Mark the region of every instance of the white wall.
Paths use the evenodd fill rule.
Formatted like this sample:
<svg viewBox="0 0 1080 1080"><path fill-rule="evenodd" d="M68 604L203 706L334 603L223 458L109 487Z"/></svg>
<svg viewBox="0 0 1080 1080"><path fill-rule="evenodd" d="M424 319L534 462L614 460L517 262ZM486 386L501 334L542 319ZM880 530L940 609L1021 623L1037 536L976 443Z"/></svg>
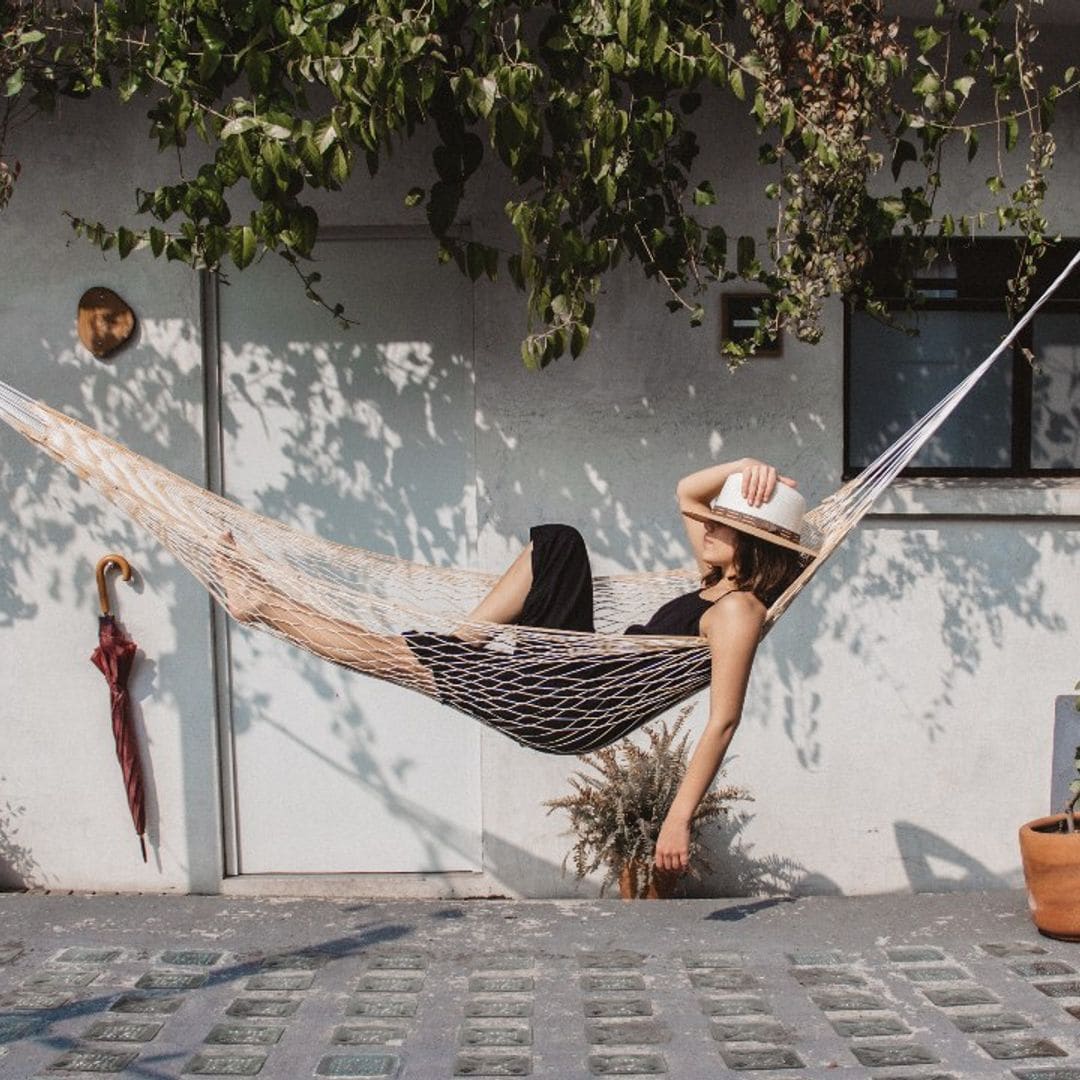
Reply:
<svg viewBox="0 0 1080 1080"><path fill-rule="evenodd" d="M1015 828L1048 808L1055 699L1080 677L1074 646L1080 597L1073 489L1015 493L1009 486L957 482L935 488L906 484L881 516L868 520L787 613L761 650L727 775L755 797L715 839L717 874L691 891L880 891L1012 885L1019 881ZM215 890L221 886L220 804L207 599L151 540L9 431L0 431L0 658L0 883L58 888ZM773 460L797 476L812 503L840 484L842 351L840 308L830 303L825 338L814 348L786 340L783 359L761 359L732 374L718 355L718 297L710 296L705 326L695 332L664 310L662 291L629 267L607 281L589 352L536 374L520 367L524 301L506 282L476 287L476 469L479 566L500 567L536 520L566 520L584 531L598 571L680 565L688 557L671 496L677 477L708 462L749 454ZM131 213L133 189L168 178L174 160L155 156L137 112L67 104L61 118L22 131L24 174L11 206L0 217L0 244L19 255L0 267L1 376L195 480L204 473L198 287L191 273L139 256L122 263L71 238L62 208L113 221ZM568 840L541 802L564 792L574 759L541 757L487 731L483 737L484 874L333 882L339 888L421 894L571 895L593 891L559 874ZM97 629L92 564L113 548L125 552L141 574L137 590L117 586L119 615L145 652L134 686L140 732L148 745L152 856L145 868L127 822L100 674L86 661ZM402 206L404 191L432 175L421 140L374 179L319 204L326 225L413 224L423 216ZM768 204L757 202L756 135L746 120L726 112L701 164L725 200L732 191L748 228L766 219ZM92 283L116 287L140 316L139 341L110 364L99 364L75 342L74 311L79 294ZM1069 235L1080 231L1061 178L1076 174L1079 126L1074 102L1061 114L1054 224ZM471 192L464 215L479 238L506 240L501 179L489 171ZM95 160L103 118L110 132L109 156ZM285 887L240 881L229 888Z"/></svg>

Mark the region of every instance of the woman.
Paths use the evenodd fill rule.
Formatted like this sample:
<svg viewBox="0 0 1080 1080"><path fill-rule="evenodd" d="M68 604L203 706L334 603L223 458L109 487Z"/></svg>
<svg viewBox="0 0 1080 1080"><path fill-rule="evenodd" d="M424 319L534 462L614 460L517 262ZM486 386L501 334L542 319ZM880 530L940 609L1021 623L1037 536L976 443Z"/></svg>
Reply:
<svg viewBox="0 0 1080 1080"><path fill-rule="evenodd" d="M688 864L691 817L717 774L740 719L750 670L769 605L786 589L814 553L799 542L803 500L792 492L796 481L778 475L775 468L753 459L742 459L692 473L679 482L676 495L701 577L701 588L667 603L644 624L629 627L626 633L705 637L709 646L711 684L709 718L661 831L656 848L656 864L661 870L684 871ZM374 633L299 603L271 584L223 561L218 569L229 612L241 622L257 622L281 632L322 657L371 675L406 683L453 705L449 686L475 688L481 679L505 677L507 664L482 646L488 635L484 623L592 632L592 580L583 540L568 526L541 526L532 530L531 541L454 635Z"/></svg>

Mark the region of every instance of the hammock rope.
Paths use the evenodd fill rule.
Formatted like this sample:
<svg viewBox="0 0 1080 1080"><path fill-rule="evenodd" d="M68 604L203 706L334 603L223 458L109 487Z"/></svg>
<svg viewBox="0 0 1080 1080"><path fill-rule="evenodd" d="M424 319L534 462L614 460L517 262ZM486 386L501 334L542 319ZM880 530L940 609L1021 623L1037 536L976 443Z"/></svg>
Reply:
<svg viewBox="0 0 1080 1080"><path fill-rule="evenodd" d="M254 621L260 628L334 662L424 692L494 727L527 746L549 753L583 753L609 744L709 684L710 654L703 638L621 634L625 627L674 597L700 586L694 571L668 571L599 576L593 580L597 634L467 622L466 618L499 577L484 571L434 567L323 540L243 508L192 483L71 418L0 382L0 417L148 530L229 610L241 595L270 593L269 605ZM906 466L1080 262L1080 252L997 347L965 379L859 474L807 514L803 540L821 551L767 613L765 631L774 624L896 476ZM426 648L443 676L437 683L414 655ZM411 651L400 634L421 631Z"/></svg>

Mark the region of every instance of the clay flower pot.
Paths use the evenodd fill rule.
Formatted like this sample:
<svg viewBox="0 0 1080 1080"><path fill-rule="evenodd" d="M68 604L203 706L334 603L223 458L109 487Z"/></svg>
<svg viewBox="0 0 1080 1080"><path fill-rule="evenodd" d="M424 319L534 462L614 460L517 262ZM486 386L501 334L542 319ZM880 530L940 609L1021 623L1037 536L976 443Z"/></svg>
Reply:
<svg viewBox="0 0 1080 1080"><path fill-rule="evenodd" d="M1041 932L1049 936L1066 940L1080 940L1080 832L1066 832L1064 812L1031 821L1021 827L1019 835L1021 854L1031 913L1034 923ZM1073 819L1080 830L1080 814Z"/></svg>
<svg viewBox="0 0 1080 1080"><path fill-rule="evenodd" d="M622 867L619 876L619 890L622 899L667 899L673 896L680 875L668 871L653 870L652 879L646 888L644 884L646 879L646 868L641 862L633 861Z"/></svg>

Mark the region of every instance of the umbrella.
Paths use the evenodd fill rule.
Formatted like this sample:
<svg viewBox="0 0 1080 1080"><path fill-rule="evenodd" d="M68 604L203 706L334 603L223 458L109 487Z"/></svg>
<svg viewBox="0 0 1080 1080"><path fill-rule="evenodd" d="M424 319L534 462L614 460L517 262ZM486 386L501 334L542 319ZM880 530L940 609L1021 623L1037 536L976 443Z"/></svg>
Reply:
<svg viewBox="0 0 1080 1080"><path fill-rule="evenodd" d="M137 647L118 626L111 612L106 583L106 572L111 566L119 569L125 581L130 580L132 573L130 565L122 555L108 554L98 561L96 572L101 612L99 620L99 645L90 658L105 676L110 689L112 724L118 760L121 766L130 810L145 862L147 858L145 842L145 800L138 744L129 714L127 684Z"/></svg>

